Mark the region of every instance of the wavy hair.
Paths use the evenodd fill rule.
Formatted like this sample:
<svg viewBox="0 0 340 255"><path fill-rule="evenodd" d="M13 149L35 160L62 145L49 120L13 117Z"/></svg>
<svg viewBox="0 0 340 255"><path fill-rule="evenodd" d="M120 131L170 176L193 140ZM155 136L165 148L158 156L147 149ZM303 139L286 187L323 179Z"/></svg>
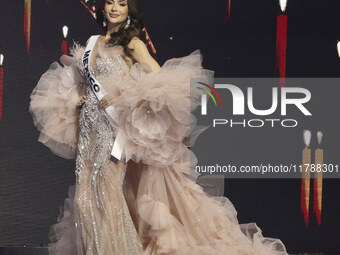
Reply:
<svg viewBox="0 0 340 255"><path fill-rule="evenodd" d="M128 45L133 38L137 37L145 42L145 35L142 30L144 26L144 24L142 20L142 16L139 4L138 5L138 0L127 0L127 2L130 18L131 19L129 27L125 30L124 28L127 22L127 19L122 23L118 31L111 33L110 37L111 37L108 43L110 46L119 45L124 48L124 52L127 56L131 58L135 64L136 61L132 54L133 49L129 48ZM101 0L97 8L96 13L96 17L97 17L96 21L103 35L106 35L108 26L103 27L103 23L104 19L103 12L107 0Z"/></svg>

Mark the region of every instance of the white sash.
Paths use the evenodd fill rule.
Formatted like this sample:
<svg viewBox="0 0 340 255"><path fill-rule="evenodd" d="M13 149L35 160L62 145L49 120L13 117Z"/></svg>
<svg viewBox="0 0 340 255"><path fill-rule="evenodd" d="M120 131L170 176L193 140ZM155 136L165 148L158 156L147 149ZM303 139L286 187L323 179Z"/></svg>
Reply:
<svg viewBox="0 0 340 255"><path fill-rule="evenodd" d="M88 84L99 101L108 93L105 90L101 85L95 78L90 71L89 64L91 59L92 51L100 35L95 36L91 36L82 58L82 62L84 67L84 71L83 75ZM116 112L114 106L110 105L105 110L110 118L109 119L114 128L118 128L118 132L115 138L114 144L112 149L111 154L116 160L120 160L121 158L124 143L123 134L120 130L115 121L118 117ZM126 154L126 162L131 158Z"/></svg>

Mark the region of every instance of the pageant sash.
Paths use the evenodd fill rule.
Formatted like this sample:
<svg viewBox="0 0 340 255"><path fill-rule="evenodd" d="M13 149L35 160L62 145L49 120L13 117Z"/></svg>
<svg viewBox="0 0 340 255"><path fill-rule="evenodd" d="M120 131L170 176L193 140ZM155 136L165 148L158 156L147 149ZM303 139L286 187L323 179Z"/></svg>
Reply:
<svg viewBox="0 0 340 255"><path fill-rule="evenodd" d="M90 62L93 49L100 35L91 36L82 58L82 62L84 67L84 71L83 75L88 84L95 95L100 102L102 99L107 93L105 90L92 74L89 67ZM113 126L118 132L117 132L111 154L116 160L120 160L122 154L124 142L124 137L123 133L119 128L115 120L118 118L117 113L115 110L114 106L110 105L104 110L107 112L110 121ZM126 155L126 162L131 158L127 155Z"/></svg>

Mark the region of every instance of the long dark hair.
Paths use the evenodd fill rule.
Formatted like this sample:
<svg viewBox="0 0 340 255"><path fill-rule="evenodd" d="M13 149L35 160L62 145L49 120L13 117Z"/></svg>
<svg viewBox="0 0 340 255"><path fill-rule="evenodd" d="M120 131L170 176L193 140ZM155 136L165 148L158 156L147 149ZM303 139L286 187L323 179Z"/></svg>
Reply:
<svg viewBox="0 0 340 255"><path fill-rule="evenodd" d="M140 8L137 0L127 0L130 18L131 19L129 27L125 30L126 21L122 23L118 31L111 33L111 37L108 43L111 46L115 45L119 45L123 47L126 55L131 58L133 62L136 62L135 58L131 55L133 50L128 47L128 45L133 38L137 37L145 42L145 35L142 31L144 24L142 20L142 16ZM101 1L97 8L96 13L97 18L96 21L98 25L101 30L102 34L106 35L108 26L103 27L103 19L104 21L103 11L107 0L101 0Z"/></svg>

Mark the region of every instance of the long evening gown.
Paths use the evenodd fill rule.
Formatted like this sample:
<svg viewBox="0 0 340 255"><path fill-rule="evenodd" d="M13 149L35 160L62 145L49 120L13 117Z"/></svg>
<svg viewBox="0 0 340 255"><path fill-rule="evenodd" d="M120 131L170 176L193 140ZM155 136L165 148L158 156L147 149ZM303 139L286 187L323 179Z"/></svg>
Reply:
<svg viewBox="0 0 340 255"><path fill-rule="evenodd" d="M202 57L198 49L186 57L167 60L159 73L153 73L146 63L136 63L130 68L124 60L122 46L109 47L98 41L97 45L98 53L92 67L92 73L108 93L108 101L115 106L118 128L124 134L124 151L122 159L115 163L109 158L117 131L117 127L110 124L107 114L98 104L98 100L82 78L83 67L80 59L85 49L76 43L72 51L72 56L61 56L62 67L55 61L43 75L31 95L30 111L33 117L34 123L40 131L39 141L45 144L56 154L65 158L76 158L76 185L69 188L69 195L56 224L51 227L49 250L50 254L61 255L154 255L163 254L174 255L245 254L280 255L287 254L285 247L279 239L265 238L255 223L238 224L236 209L226 197L214 197L203 191L202 187L195 182L197 177L190 172L197 162L195 155L188 148L205 128L196 125L196 120L191 112L200 104L200 90L190 91L190 78L198 77L203 81L209 82L213 77L213 72L202 68ZM88 98L80 111L74 107L85 93ZM132 159L125 162L128 154Z"/></svg>

